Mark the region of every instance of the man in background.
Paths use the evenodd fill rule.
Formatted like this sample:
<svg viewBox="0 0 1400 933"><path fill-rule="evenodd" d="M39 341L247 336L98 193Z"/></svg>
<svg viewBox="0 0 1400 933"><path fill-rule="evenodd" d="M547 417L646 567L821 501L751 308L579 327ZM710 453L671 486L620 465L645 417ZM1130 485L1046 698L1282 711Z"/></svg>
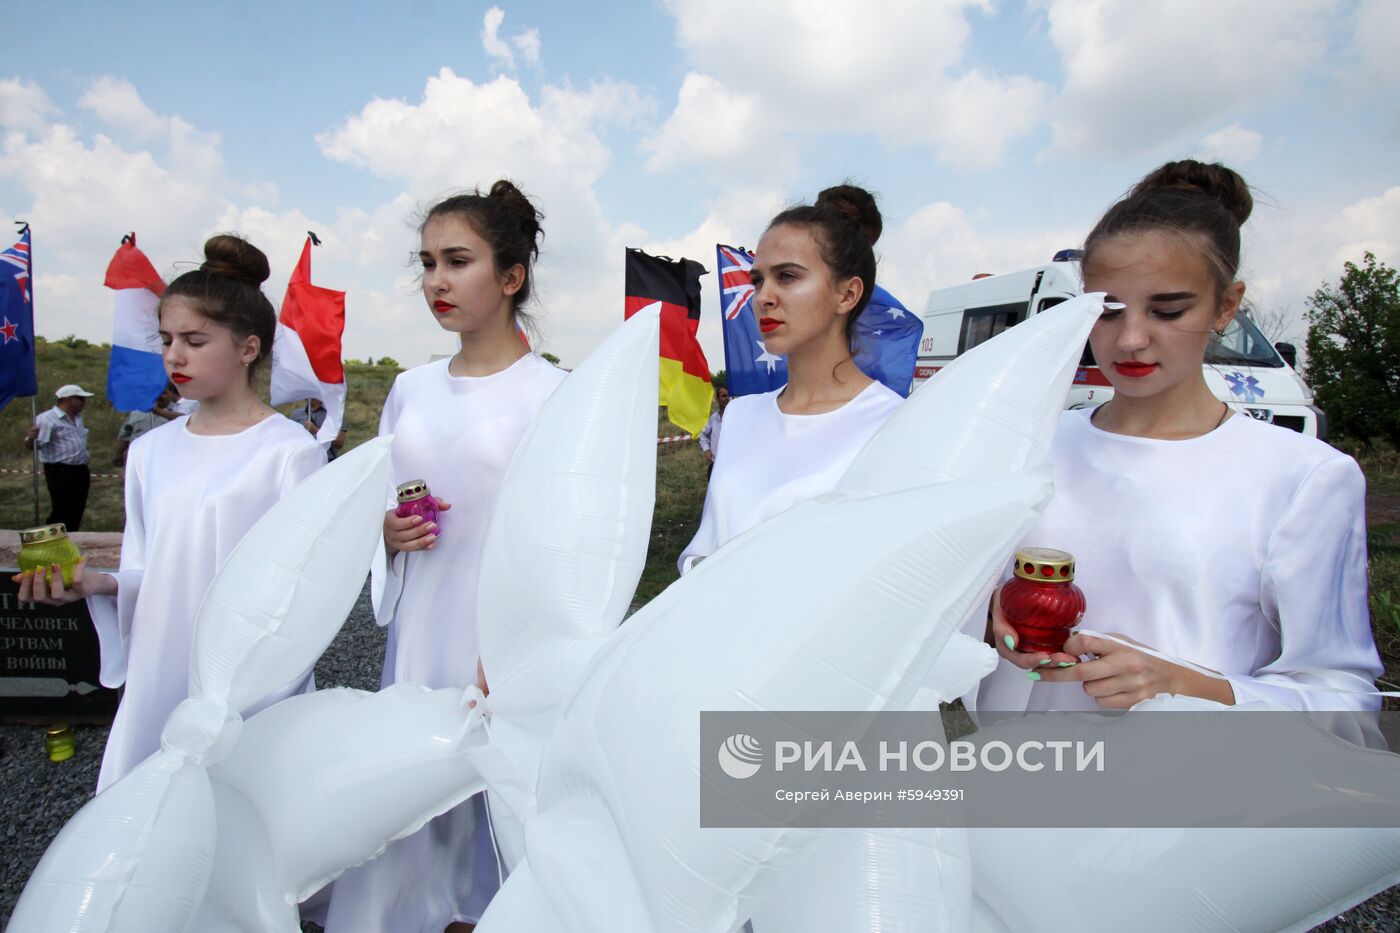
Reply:
<svg viewBox="0 0 1400 933"><path fill-rule="evenodd" d="M172 386L168 386L158 397L152 409L148 411L130 412L119 429L113 466L124 467L129 446L137 438L167 421L180 416L173 408L173 403L177 397Z"/></svg>
<svg viewBox="0 0 1400 933"><path fill-rule="evenodd" d="M698 437L700 448L708 463L707 477L712 472L718 445L722 417L730 397L727 387L722 386L716 389L716 397L717 407L705 424Z"/></svg>
<svg viewBox="0 0 1400 933"><path fill-rule="evenodd" d="M293 421L303 424L314 438L327 417L327 412L322 401L318 398L309 398L289 415ZM343 428L327 447L327 462L333 461L344 447L346 440L346 432Z"/></svg>
<svg viewBox="0 0 1400 933"><path fill-rule="evenodd" d="M90 488L89 450L87 444L88 431L81 416L87 400L93 394L72 383L61 387L55 392L56 402L54 407L38 415L33 426L25 436L25 447L30 450L38 449L51 502L51 510L45 523L63 523L69 532L79 531Z"/></svg>

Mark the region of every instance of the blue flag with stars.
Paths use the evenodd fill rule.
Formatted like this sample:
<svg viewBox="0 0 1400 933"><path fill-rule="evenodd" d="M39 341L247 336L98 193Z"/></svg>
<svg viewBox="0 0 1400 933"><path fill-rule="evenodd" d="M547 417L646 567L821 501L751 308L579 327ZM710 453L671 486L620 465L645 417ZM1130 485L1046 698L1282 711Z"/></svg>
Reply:
<svg viewBox="0 0 1400 933"><path fill-rule="evenodd" d="M26 225L15 244L0 253L0 410L14 398L37 395L31 282L30 231Z"/></svg>
<svg viewBox="0 0 1400 933"><path fill-rule="evenodd" d="M765 393L782 387L787 381L786 359L768 352L758 328L752 305L753 289L751 279L752 254L743 249L718 244L717 251L727 386L732 396ZM857 320L854 359L862 371L904 397L909 395L923 327L922 320L883 288L876 286L870 302Z"/></svg>

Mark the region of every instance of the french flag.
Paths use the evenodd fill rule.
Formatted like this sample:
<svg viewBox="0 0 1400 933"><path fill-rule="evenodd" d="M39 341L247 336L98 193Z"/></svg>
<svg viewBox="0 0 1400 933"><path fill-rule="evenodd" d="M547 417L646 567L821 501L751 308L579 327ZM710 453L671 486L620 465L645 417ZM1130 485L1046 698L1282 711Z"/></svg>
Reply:
<svg viewBox="0 0 1400 933"><path fill-rule="evenodd" d="M151 409L168 380L162 357L162 346L158 331L157 306L166 286L147 257L136 245L136 236L134 232L123 238L107 269L104 284L116 292L113 339L108 371L107 398L115 408L122 411L147 411Z"/></svg>
<svg viewBox="0 0 1400 933"><path fill-rule="evenodd" d="M325 446L331 443L339 433L343 420L346 397L346 386L341 355L341 344L345 322L345 293L313 285L311 281L311 248L320 241L309 233L298 263L291 276L281 308L273 348L271 380L271 401L275 406L312 398L321 399L327 413L316 439Z"/></svg>

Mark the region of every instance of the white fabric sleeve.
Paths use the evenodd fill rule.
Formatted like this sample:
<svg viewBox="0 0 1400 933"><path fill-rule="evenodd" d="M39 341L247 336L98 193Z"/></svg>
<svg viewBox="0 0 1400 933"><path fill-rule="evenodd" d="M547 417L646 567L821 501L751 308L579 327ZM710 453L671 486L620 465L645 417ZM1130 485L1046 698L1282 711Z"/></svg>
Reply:
<svg viewBox="0 0 1400 933"><path fill-rule="evenodd" d="M324 448L313 440L309 445L296 444L289 452L282 466L279 481L278 499L282 498L301 482L327 464Z"/></svg>
<svg viewBox="0 0 1400 933"><path fill-rule="evenodd" d="M38 435L36 439L36 446L47 446L51 441L54 429L54 424L51 418L47 417L49 413L44 411L36 418L36 426L38 429Z"/></svg>
<svg viewBox="0 0 1400 933"><path fill-rule="evenodd" d="M1237 703L1258 700L1298 710L1377 710L1381 704L1373 683L1383 670L1374 642L1369 619L1365 515L1365 479L1352 459L1335 458L1319 465L1303 480L1271 537L1261 572L1261 609L1279 629L1281 646L1279 657L1250 675L1229 678ZM1306 690L1288 689L1290 684L1306 686Z"/></svg>
<svg viewBox="0 0 1400 933"><path fill-rule="evenodd" d="M407 554L398 551L390 560L382 533L377 544L376 554L371 566L371 601L377 626L387 626L392 619L402 592L407 560ZM380 418L379 437L392 434L396 423L398 407L397 391L398 383L396 379L386 399ZM395 508L397 503L392 476L386 493L386 510Z"/></svg>
<svg viewBox="0 0 1400 933"><path fill-rule="evenodd" d="M713 434L717 422L717 418L715 414L711 414L698 436L698 441L700 449L705 452L711 452L713 444Z"/></svg>
<svg viewBox="0 0 1400 933"><path fill-rule="evenodd" d="M144 455L146 444L131 448L124 481L125 525L122 536L119 570L114 574L118 585L117 596L93 596L86 599L88 610L99 640L100 656L99 680L105 686L115 688L126 682L127 648L146 562L143 505Z"/></svg>
<svg viewBox="0 0 1400 933"><path fill-rule="evenodd" d="M714 509L710 490L707 490L700 523L695 535L680 555L677 566L681 575L689 572L698 561L711 554L718 546L716 523L713 513ZM722 468L717 462L716 473Z"/></svg>

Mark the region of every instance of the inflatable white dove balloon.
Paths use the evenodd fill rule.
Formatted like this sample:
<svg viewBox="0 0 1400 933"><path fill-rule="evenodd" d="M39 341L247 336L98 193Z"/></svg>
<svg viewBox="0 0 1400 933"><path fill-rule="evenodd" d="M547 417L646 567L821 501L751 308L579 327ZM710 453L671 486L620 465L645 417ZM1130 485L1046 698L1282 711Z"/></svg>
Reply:
<svg viewBox="0 0 1400 933"><path fill-rule="evenodd" d="M594 650L621 624L645 564L655 496L660 310L658 303L637 312L573 372L540 410L517 451L501 488L483 547L478 613L483 667L489 681L492 744L501 756L487 764L493 830L507 868L513 867L521 856L521 820L532 802L541 749Z"/></svg>
<svg viewBox="0 0 1400 933"><path fill-rule="evenodd" d="M1101 310L1101 295L1088 295L1059 306L1053 314L1039 315L956 359L910 397L859 454L838 485L838 490L881 492L974 476L989 476L1034 468L1045 459L1088 333ZM832 831L753 916L756 929L762 933L797 933L824 925L837 929L859 929L877 923L880 931L964 931L972 926L972 869L966 830L952 827ZM929 664L908 703L892 702L892 708L930 710L967 692L996 665L996 654L979 639L955 632Z"/></svg>
<svg viewBox="0 0 1400 933"><path fill-rule="evenodd" d="M1043 347L1018 421L1015 399L985 415L983 406L961 405L960 418L1001 428L1009 420L1017 437L1039 441L1039 452L1021 453L999 440L979 459L956 447L959 437L983 438L963 421L936 422L945 410L934 400L890 421L870 445L887 444L904 459L889 473L870 466L840 494L803 504L734 539L633 617L594 658L544 753L534 812L526 821L527 883L548 897L557 929L730 930L777 892L783 879L826 833L785 829L700 831L696 795L675 792L698 781L698 709L905 709L968 614L979 611L1009 552L1050 491L1044 473L1025 471L1043 454L1097 305L1091 297L1059 309L1010 343ZM1025 352L989 346L963 363L981 389L1011 383L1001 368L1025 366ZM970 668L951 671L938 696L950 698L988 670L984 648L960 643L956 651ZM906 915L907 928L952 927L943 905L914 895ZM514 875L482 922L482 930L522 929L506 912L518 884ZM927 476L957 454L966 480ZM939 849L923 834L896 849ZM597 880L621 873L626 881L606 891ZM908 475L901 463L911 457L929 471ZM950 392L965 392L965 381L949 380ZM935 864L950 857L940 849L929 856ZM582 863L569 853L590 852Z"/></svg>
<svg viewBox="0 0 1400 933"><path fill-rule="evenodd" d="M243 723L223 711L247 707L309 667L332 639L358 594L380 533L384 487L389 483L387 437L363 445L307 480L259 521L222 568L202 607L192 657L191 698L172 718L163 751L92 802L67 825L36 869L11 922L13 930L298 930L296 902L483 788L477 769L499 776L503 784L526 784L481 727L480 693L396 685L377 694L338 689L289 698ZM522 556L524 570L545 565L551 550L594 562L585 576L557 561L551 569L565 577L562 598L543 597L559 627L553 642L541 632L517 655L503 647L502 672L528 668L569 635L601 634L619 623L644 561L653 496L659 308L637 313L578 368L545 407L508 493L512 513L537 547ZM514 576L509 563L498 572L523 590L538 589L538 578ZM562 508L567 539L550 540L546 529L560 520ZM547 697L561 688L548 676L534 680ZM495 536L510 548L513 529L503 528ZM503 695L524 694L503 677Z"/></svg>
<svg viewBox="0 0 1400 933"><path fill-rule="evenodd" d="M371 442L307 479L255 524L230 555L208 593L196 624L189 697L172 713L162 736L162 749L79 811L54 840L26 885L8 928L18 931L127 931L145 933L188 930L211 882L217 845L217 806L208 770L238 747L243 723L238 713L291 682L314 663L355 602L357 585L367 572L382 519L382 491L388 480L388 451L385 442Z"/></svg>

